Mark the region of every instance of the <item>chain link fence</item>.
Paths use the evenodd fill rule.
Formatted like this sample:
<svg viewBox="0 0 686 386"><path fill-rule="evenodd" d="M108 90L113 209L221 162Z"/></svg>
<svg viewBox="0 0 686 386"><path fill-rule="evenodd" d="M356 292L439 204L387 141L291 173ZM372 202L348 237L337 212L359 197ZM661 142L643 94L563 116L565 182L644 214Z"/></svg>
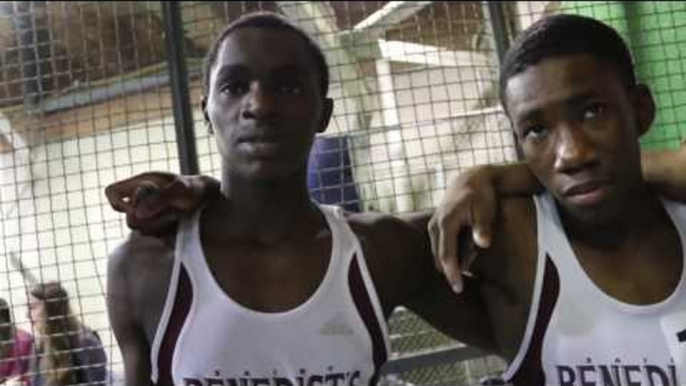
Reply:
<svg viewBox="0 0 686 386"><path fill-rule="evenodd" d="M573 12L595 17L617 27L634 51L639 78L653 88L658 106L657 123L642 140L645 148L674 147L686 134L680 119L686 107L685 50L686 5L682 2L444 2L440 1L392 2L373 1L309 2L298 1L258 2L179 2L180 20L169 20L169 2L32 2L0 1L0 233L0 295L10 305L12 318L19 329L33 332L28 313L27 288L34 282L59 281L69 293L76 317L99 334L108 355L109 382L121 383L122 361L107 319L104 296L107 255L128 234L123 219L106 205L102 189L111 182L148 170L180 171L195 167L203 174L217 175L220 167L213 139L207 132L200 109L202 59L214 36L229 22L247 13L259 10L279 11L317 39L331 67L331 96L335 102L334 116L328 130L317 139L310 162L309 187L318 201L344 205L348 210L399 213L435 207L449 179L472 165L516 160L513 135L499 105L497 81L499 59L512 36L546 14ZM482 378L501 372L505 362L465 347L436 332L406 310L398 310L390 320L393 355L382 382L391 385L477 385ZM182 67L174 61L169 47L183 48Z"/></svg>

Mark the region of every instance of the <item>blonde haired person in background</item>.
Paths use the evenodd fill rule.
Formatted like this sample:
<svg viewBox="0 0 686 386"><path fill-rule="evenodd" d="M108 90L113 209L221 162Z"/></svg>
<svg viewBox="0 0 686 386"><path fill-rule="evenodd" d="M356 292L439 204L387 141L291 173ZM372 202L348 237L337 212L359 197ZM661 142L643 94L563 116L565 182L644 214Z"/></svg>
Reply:
<svg viewBox="0 0 686 386"><path fill-rule="evenodd" d="M106 356L99 338L96 333L82 324L72 312L66 290L58 282L48 282L35 285L31 288L29 295L29 316L33 325L36 336L34 354L30 361L29 374L31 386L48 386L86 384L93 385L106 383Z"/></svg>

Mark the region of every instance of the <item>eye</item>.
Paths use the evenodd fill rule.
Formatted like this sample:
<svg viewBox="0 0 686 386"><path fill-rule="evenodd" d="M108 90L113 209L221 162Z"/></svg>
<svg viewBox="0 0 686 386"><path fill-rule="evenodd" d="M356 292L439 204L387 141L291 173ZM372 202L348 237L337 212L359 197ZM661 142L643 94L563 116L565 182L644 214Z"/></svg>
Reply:
<svg viewBox="0 0 686 386"><path fill-rule="evenodd" d="M583 119L592 119L596 118L604 113L606 109L605 105L601 103L593 103L588 105L584 108L582 113Z"/></svg>
<svg viewBox="0 0 686 386"><path fill-rule="evenodd" d="M227 82L221 86L220 91L222 93L231 96L237 96L245 94L249 89L249 84L246 82Z"/></svg>
<svg viewBox="0 0 686 386"><path fill-rule="evenodd" d="M278 85L277 89L279 93L283 94L292 95L301 95L304 93L304 89L299 83L293 82L288 82L290 83L285 83Z"/></svg>
<svg viewBox="0 0 686 386"><path fill-rule="evenodd" d="M543 125L533 125L527 125L523 131L523 137L526 139L540 139L546 136L549 131L547 127Z"/></svg>

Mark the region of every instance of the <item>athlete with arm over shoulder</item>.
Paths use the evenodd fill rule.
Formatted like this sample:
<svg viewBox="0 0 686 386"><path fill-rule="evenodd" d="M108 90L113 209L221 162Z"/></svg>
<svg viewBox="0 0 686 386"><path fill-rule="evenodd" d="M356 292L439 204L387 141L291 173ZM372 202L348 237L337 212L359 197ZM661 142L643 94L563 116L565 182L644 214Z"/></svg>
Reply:
<svg viewBox="0 0 686 386"><path fill-rule="evenodd" d="M207 376L208 360L219 368L227 357L240 364L240 353L224 350L207 328L201 332L186 318L173 318L191 312L203 314L192 305L210 303L213 317L233 327L224 332L251 339L269 338L290 362L299 343L289 343L285 335L319 348L323 340L303 338L299 328L321 332L348 331L360 345L351 348L340 363L349 363L348 374L359 374L371 382L387 353L385 319L397 305L404 305L455 338L498 353L516 363L529 325L532 298L537 292L541 262L537 234L537 208L529 198L506 199L501 210L474 216L474 209L497 197L491 189L487 195L459 189L458 210L445 218L472 225L488 236L488 225L496 217L491 245L472 265L473 277L457 297L431 267L432 258L425 226L429 213L409 215L401 219L379 214L346 214L337 209L313 206L303 181L305 159L314 133L324 129L330 110L328 99L305 100L319 80L305 77L296 70L314 63L288 63L289 50L298 51L298 34L281 34L277 45L271 29L255 25L234 30L225 37L210 72L204 111L216 133L223 164L221 195L188 217L172 212L170 225L176 226L175 219L184 218L168 243L136 235L113 254L110 264L111 317L127 363L127 379L157 381L186 379L189 384ZM124 191L117 184L108 191L128 217L152 224L164 214L170 199L156 191L146 196L138 183L146 176L136 176ZM493 185L500 191L538 190L541 186L519 165L507 174L466 179L468 188L480 178L496 178L483 189ZM298 377L291 362L280 365L246 363L220 372L228 380L246 373L261 379L265 371L279 374L273 378L293 380ZM461 274L455 261L438 260L438 266L447 273L453 287L459 291ZM272 319L311 311L318 316L289 323L286 331L273 327ZM326 303L341 305L332 316L315 306L322 293L348 294ZM180 197L191 199L179 206L193 208L201 202L195 189L180 189ZM254 47L266 47L282 53L277 59L255 61L256 57L272 56L254 53ZM296 71L293 85L275 82L284 66ZM195 335L208 348L200 350L183 338ZM333 324L319 313L361 323ZM280 127L289 136L270 134L270 127ZM194 363L188 352L208 352ZM456 241L449 231L437 244ZM620 105L629 111L645 106L637 101L635 105ZM332 263L344 261L343 269L332 271ZM320 370L307 372L312 377L327 377ZM325 358L308 358L309 368ZM342 285L342 291L327 291L328 286ZM328 375L336 380L340 373L336 367ZM250 329L260 325L259 334L255 338ZM544 182L542 165L536 176ZM155 283L141 283L143 275ZM320 324L307 327L306 319ZM273 328L279 339L266 333ZM436 229L447 229L443 220ZM167 183L158 184L164 194ZM562 71L554 66L548 71Z"/></svg>
<svg viewBox="0 0 686 386"><path fill-rule="evenodd" d="M154 238L135 232L110 255L108 270L108 312L123 355L127 384L202 385L220 381L230 383L245 379L258 383L298 386L298 382L359 385L373 384L389 351L386 319L396 307L403 305L449 335L486 349L494 349L490 332L484 327L480 294L469 287L458 297L434 268L426 229L429 213L408 222L389 215L369 213L349 214L339 208L313 203L306 185L307 158L315 135L326 130L334 102L327 97L328 71L321 51L309 37L281 17L271 14L257 14L233 22L219 37L207 57L203 111L213 131L223 163L219 193L200 203L195 181L146 179L144 185L131 180L107 190L108 197L115 197L115 208L126 211L129 225L152 227L168 237ZM162 200L181 206L166 212L149 203L158 186L163 186ZM181 221L154 223L168 215ZM134 189L132 193L123 195L117 188Z"/></svg>

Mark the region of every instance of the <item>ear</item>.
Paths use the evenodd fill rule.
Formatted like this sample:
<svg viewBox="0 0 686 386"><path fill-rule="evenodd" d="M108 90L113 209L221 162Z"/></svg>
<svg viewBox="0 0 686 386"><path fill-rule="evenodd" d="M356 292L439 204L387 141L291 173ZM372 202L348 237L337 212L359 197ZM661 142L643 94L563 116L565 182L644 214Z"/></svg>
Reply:
<svg viewBox="0 0 686 386"><path fill-rule="evenodd" d="M333 103L334 105L333 99L329 98L324 98L323 102L322 111L319 127L317 131L319 133L325 132L330 122L332 116L333 110Z"/></svg>
<svg viewBox="0 0 686 386"><path fill-rule="evenodd" d="M655 102L649 87L644 84L639 84L634 87L631 97L634 110L637 128L637 134L639 137L646 133L649 130L655 119L656 111L656 107Z"/></svg>
<svg viewBox="0 0 686 386"><path fill-rule="evenodd" d="M210 134L214 134L214 131L207 110L207 96L203 96L202 100L201 101L201 107L203 114L205 124L207 127Z"/></svg>

